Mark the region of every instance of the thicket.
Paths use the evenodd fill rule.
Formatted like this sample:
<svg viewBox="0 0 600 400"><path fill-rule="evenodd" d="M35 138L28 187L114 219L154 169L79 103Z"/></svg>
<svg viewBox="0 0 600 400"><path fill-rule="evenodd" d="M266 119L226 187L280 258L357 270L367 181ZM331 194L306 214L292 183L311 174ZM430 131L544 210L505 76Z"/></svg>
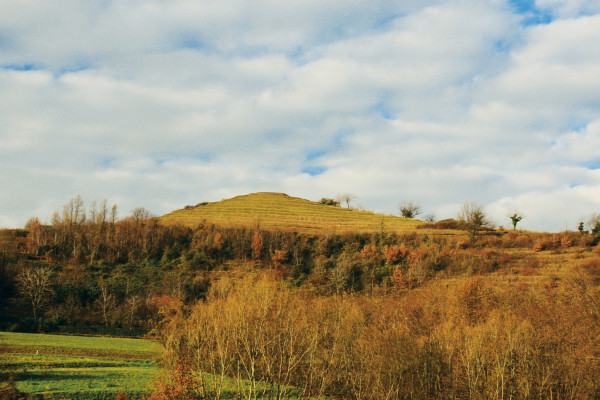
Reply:
<svg viewBox="0 0 600 400"><path fill-rule="evenodd" d="M211 288L206 300L193 306L189 313L174 312L163 330L163 338L167 351L165 361L173 379L163 382L154 397L177 387L190 398L221 398L224 376L235 377L240 381L238 397L247 399L263 396L277 398L291 398L290 387L296 387L306 396L357 399L513 399L548 398L591 399L600 396L600 344L597 340L600 297L598 293L599 262L594 265L573 269L564 281L550 287L494 286L479 277L463 278L451 284L440 280L400 296L361 296L353 295L315 296L305 291L291 289L268 274L248 275L240 280L222 279ZM186 388L176 385L186 373L194 382ZM212 379L203 378L202 372L212 373ZM251 384L241 385L242 379Z"/></svg>

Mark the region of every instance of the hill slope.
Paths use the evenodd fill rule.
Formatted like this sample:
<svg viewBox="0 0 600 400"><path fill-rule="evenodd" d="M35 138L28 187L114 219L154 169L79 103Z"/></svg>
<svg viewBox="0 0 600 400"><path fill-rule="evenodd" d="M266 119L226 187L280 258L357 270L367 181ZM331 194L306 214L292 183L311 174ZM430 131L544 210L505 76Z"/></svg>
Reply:
<svg viewBox="0 0 600 400"><path fill-rule="evenodd" d="M378 232L383 228L385 232L404 232L413 230L422 221L364 211L350 210L345 208L330 206L280 193L272 193L264 192L240 196L212 203L207 203L191 208L177 210L159 218L162 224L175 224L180 223L187 226L195 226L205 221L219 226L236 226L254 227L258 225L263 229L272 230L293 231L307 233Z"/></svg>

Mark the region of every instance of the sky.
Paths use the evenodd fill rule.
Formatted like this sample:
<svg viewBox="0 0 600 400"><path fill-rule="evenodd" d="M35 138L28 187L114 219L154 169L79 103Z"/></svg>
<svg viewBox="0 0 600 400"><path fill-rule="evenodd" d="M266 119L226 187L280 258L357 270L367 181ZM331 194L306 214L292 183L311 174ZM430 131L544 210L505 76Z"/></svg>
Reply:
<svg viewBox="0 0 600 400"><path fill-rule="evenodd" d="M497 225L511 226L507 215L516 209L525 215L520 228L556 232L572 229L600 210L600 2L596 0L161 0L19 0L0 0L0 227L19 228L33 215L46 222L72 198L81 195L86 205L105 199L118 206L121 218L140 206L159 216L181 207L261 191L281 192L311 200L351 193L357 208L398 215L398 203L412 200L437 219L456 217L464 201L477 201Z"/></svg>

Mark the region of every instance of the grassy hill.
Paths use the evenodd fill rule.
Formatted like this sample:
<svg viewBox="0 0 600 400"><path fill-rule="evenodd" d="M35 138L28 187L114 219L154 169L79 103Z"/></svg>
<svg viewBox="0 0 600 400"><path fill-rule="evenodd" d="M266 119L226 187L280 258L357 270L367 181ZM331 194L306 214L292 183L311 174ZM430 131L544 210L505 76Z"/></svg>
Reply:
<svg viewBox="0 0 600 400"><path fill-rule="evenodd" d="M260 225L261 229L315 233L374 232L380 232L383 226L384 232L405 232L414 230L422 221L364 211L355 210L323 204L279 193L262 192L246 195L211 203L202 203L196 206L174 211L159 218L163 224L181 224L192 227L204 222L212 223L219 226L246 227L255 227Z"/></svg>

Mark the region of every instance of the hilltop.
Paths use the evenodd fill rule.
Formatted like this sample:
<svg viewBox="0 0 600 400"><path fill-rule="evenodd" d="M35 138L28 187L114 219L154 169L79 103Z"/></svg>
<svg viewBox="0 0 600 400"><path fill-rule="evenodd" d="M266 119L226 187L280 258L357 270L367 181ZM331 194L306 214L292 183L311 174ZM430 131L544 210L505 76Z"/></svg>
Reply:
<svg viewBox="0 0 600 400"><path fill-rule="evenodd" d="M414 230L422 221L358 210L329 205L296 197L289 196L283 193L262 192L239 196L210 203L201 203L195 206L188 206L160 217L160 222L169 225L178 223L192 227L204 222L212 223L219 226L252 227L260 226L262 229L309 233L379 232L383 228L385 232L404 232Z"/></svg>

